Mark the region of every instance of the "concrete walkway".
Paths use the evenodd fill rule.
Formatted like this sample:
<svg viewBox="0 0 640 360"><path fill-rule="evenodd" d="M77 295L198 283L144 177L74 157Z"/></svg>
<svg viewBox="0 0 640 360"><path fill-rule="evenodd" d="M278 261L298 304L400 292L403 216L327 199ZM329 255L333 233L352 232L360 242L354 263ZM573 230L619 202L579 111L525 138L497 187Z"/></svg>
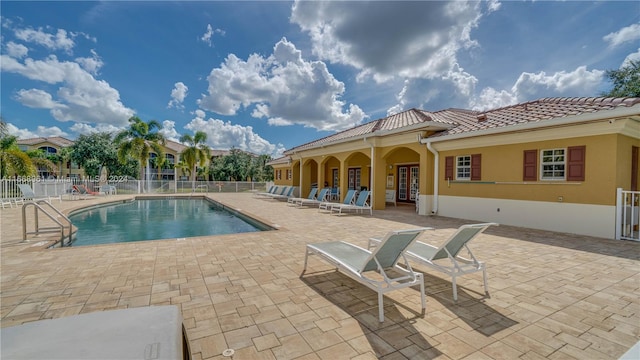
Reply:
<svg viewBox="0 0 640 360"><path fill-rule="evenodd" d="M476 256L488 264L490 296L484 296L481 273L459 278L459 302L453 303L450 279L419 265L414 268L426 274L427 312L421 315L419 290L410 288L385 295L385 323L377 323L377 295L312 256L308 272L301 278L306 243L334 240L345 240L366 247L368 237L382 237L388 230L427 226L437 229L426 233L422 240L437 244L447 238L459 225L473 221L416 215L411 206L400 206L368 215L328 215L314 208L296 209L280 201L255 199L248 193L210 193L211 198L240 209L280 228L275 231L243 234L43 250L40 238L22 242L21 209L1 209L1 326L112 309L169 304L180 306L194 359L230 359L221 355L225 349L235 349L234 359L539 359L617 359L640 340L640 243L595 238L505 226L492 227L471 244ZM53 202L56 207L65 211L97 203L122 199L126 196L110 196L84 200Z"/></svg>

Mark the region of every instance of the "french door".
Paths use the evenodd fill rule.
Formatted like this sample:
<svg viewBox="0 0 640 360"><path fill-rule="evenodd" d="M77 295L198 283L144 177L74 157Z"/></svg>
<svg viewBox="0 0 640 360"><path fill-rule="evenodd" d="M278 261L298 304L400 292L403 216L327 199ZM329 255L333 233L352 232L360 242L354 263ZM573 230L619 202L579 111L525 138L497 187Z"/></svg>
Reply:
<svg viewBox="0 0 640 360"><path fill-rule="evenodd" d="M400 165L397 167L398 171L398 201L412 202L416 200L418 190L419 178L419 165Z"/></svg>

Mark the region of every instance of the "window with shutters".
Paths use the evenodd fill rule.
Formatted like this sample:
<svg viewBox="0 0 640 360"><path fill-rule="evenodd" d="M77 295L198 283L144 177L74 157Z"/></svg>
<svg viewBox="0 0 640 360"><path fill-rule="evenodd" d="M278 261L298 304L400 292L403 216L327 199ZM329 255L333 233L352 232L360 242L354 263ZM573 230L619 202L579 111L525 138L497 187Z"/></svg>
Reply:
<svg viewBox="0 0 640 360"><path fill-rule="evenodd" d="M565 170L566 166L565 157L566 149L545 149L541 151L541 180L565 180Z"/></svg>
<svg viewBox="0 0 640 360"><path fill-rule="evenodd" d="M471 155L464 155L462 156L456 156L456 180L471 180Z"/></svg>
<svg viewBox="0 0 640 360"><path fill-rule="evenodd" d="M546 149L541 151L541 180L547 180L585 181L586 150L586 146L574 146L563 149Z"/></svg>

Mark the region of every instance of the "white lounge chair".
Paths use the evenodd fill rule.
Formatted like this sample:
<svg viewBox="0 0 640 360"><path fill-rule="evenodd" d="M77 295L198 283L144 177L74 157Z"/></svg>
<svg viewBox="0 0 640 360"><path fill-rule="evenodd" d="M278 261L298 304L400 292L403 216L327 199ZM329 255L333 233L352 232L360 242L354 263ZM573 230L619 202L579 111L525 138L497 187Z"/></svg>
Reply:
<svg viewBox="0 0 640 360"><path fill-rule="evenodd" d="M469 242L480 234L490 226L494 225L498 226L498 223L483 223L477 224L462 225L456 232L439 247L438 247L419 241L410 246L406 253L409 259L451 276L453 289L453 299L457 302L457 294L456 277L481 271L483 272L483 280L485 292L488 296L487 276L485 264L477 260L468 246ZM374 239L370 239L369 244L370 248L378 245L380 240ZM468 258L460 255L462 248L466 249L468 254Z"/></svg>
<svg viewBox="0 0 640 360"><path fill-rule="evenodd" d="M317 255L337 268L356 281L372 289L378 293L379 322L384 322L383 294L391 291L413 286L420 285L422 312L426 307L423 274L418 272L414 272L407 261L404 252L427 227L407 230L391 231L382 239L377 247L372 251L360 247L343 241L337 241L309 244L306 247L304 267L302 275L306 272L309 255ZM398 276L391 279L389 270L393 270ZM370 272L378 272L380 276L369 277ZM398 262L402 258L405 266L399 266Z"/></svg>
<svg viewBox="0 0 640 360"><path fill-rule="evenodd" d="M316 194L317 196L318 189L314 187L314 188L311 189L307 197L305 198L295 197L291 197L287 199L287 202L292 205L295 205L298 201L303 200L312 200L316 199Z"/></svg>
<svg viewBox="0 0 640 360"><path fill-rule="evenodd" d="M330 188L322 188L315 199L300 199L295 201L295 205L299 207L306 206L310 206L317 205L323 202L327 201L328 198L330 193Z"/></svg>
<svg viewBox="0 0 640 360"><path fill-rule="evenodd" d="M48 201L51 202L51 197L46 195L40 196L36 195L34 191L29 184L18 184L17 185L20 190L22 194L22 198L23 202L27 200L38 201L36 200L41 200L43 199ZM53 198L58 198L61 202L61 198L60 196L56 196Z"/></svg>
<svg viewBox="0 0 640 360"><path fill-rule="evenodd" d="M13 203L11 199L7 198L8 199L2 198L0 198L0 205L4 210L5 206L8 206L10 208L14 207L13 206Z"/></svg>
<svg viewBox="0 0 640 360"><path fill-rule="evenodd" d="M370 191L364 190L359 193L355 203L351 204L342 204L344 203L337 204L333 204L330 209L332 214L334 210L341 214L343 210L352 210L361 212L365 210L369 210L371 216L372 214L372 208L369 202L370 195Z"/></svg>
<svg viewBox="0 0 640 360"><path fill-rule="evenodd" d="M270 196L271 198L279 200L286 200L291 197L293 197L294 191L295 191L295 187L293 186L289 186L282 194L276 195L275 194Z"/></svg>
<svg viewBox="0 0 640 360"><path fill-rule="evenodd" d="M259 192L255 194L256 197L267 196L268 194L272 194L276 191L277 191L279 187L274 185L273 185L269 187L269 189L265 192Z"/></svg>
<svg viewBox="0 0 640 360"><path fill-rule="evenodd" d="M272 198L275 196L279 196L284 195L286 191L288 191L289 186L281 186L283 187L278 187L273 193L265 194L264 195L265 198Z"/></svg>
<svg viewBox="0 0 640 360"><path fill-rule="evenodd" d="M345 197L342 203L343 204L353 204L353 202L355 198L356 190L352 189L350 189L345 195ZM326 201L319 204L319 211L322 210L331 211L332 206L336 205L338 203L335 203Z"/></svg>

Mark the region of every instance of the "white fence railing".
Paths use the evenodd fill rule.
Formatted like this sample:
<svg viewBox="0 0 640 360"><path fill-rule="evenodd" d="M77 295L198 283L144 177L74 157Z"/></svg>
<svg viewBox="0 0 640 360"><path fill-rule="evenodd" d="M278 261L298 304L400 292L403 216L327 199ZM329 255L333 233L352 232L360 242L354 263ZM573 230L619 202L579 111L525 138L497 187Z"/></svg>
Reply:
<svg viewBox="0 0 640 360"><path fill-rule="evenodd" d="M616 212L616 239L640 241L640 191L626 191L619 188L617 189Z"/></svg>
<svg viewBox="0 0 640 360"><path fill-rule="evenodd" d="M24 197L17 184L26 184L30 186L38 197L59 196L71 195L73 185L83 184L91 191L113 194L142 194L146 193L185 194L196 192L200 193L209 192L230 192L265 191L267 183L263 182L204 181L196 181L194 186L193 181L161 180L155 180L147 181L123 178L119 180L115 178L108 183L88 180L70 179L14 178L0 180L0 198L4 200L20 199Z"/></svg>

